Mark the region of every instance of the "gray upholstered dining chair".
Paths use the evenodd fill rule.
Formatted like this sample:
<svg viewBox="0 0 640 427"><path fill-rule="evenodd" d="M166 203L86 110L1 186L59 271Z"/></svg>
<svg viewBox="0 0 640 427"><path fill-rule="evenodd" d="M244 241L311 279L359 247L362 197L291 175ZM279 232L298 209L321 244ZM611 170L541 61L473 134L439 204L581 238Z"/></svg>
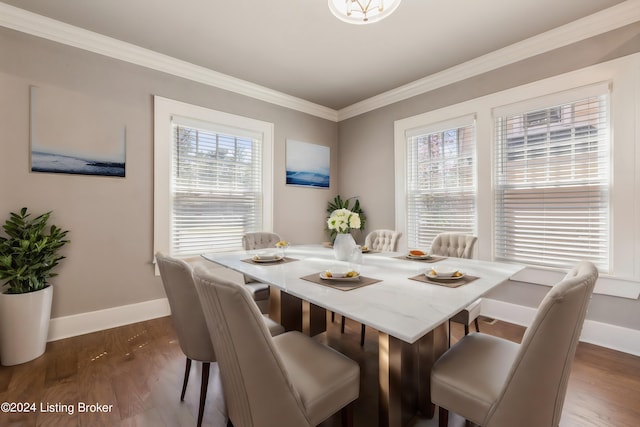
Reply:
<svg viewBox="0 0 640 427"><path fill-rule="evenodd" d="M472 259L474 246L477 241L477 237L466 233L448 232L437 234L431 245L430 254L433 255ZM451 339L450 322L463 323L466 336L469 332L469 325L473 322L477 331L480 332L478 318L481 308L481 299L478 299L449 319L449 330L448 341L450 346Z"/></svg>
<svg viewBox="0 0 640 427"><path fill-rule="evenodd" d="M587 309L598 275L597 269L592 263L584 261L579 263L559 282L551 288L539 306L532 323L525 332L521 344L481 333L465 336L438 359L432 368L431 377L431 398L433 403L439 406L439 427L447 427L449 410L455 412L469 421L485 427L537 427L544 426L555 427L559 425L570 372Z"/></svg>
<svg viewBox="0 0 640 427"><path fill-rule="evenodd" d="M243 235L242 240L243 248L246 250L253 250L269 248L275 248L275 244L281 240L280 236L278 234L269 232L250 232ZM268 313L269 285L254 280L244 275L245 282L262 313Z"/></svg>
<svg viewBox="0 0 640 427"><path fill-rule="evenodd" d="M400 233L394 230L382 229L374 230L367 234L365 238L364 245L370 250L386 252L392 252L396 250L397 242Z"/></svg>
<svg viewBox="0 0 640 427"><path fill-rule="evenodd" d="M243 246L245 250L249 250L269 248L274 248L276 243L280 241L281 239L279 235L275 233L269 232L253 232L249 233L244 233L242 240Z"/></svg>
<svg viewBox="0 0 640 427"><path fill-rule="evenodd" d="M400 233L394 230L382 229L374 230L367 234L364 245L371 250L385 252L393 252L396 250L398 237L400 236ZM361 330L360 345L364 346L366 326L361 323ZM346 320L344 316L341 317L341 333L344 333ZM332 313L332 322L334 319L335 313Z"/></svg>
<svg viewBox="0 0 640 427"><path fill-rule="evenodd" d="M477 240L477 237L466 233L452 232L444 232L437 235L433 240L431 245L430 254L435 255L451 257L465 258L469 259L472 258L474 246Z"/></svg>
<svg viewBox="0 0 640 427"><path fill-rule="evenodd" d="M293 427L316 426L339 410L343 412L343 424L352 425L352 415L351 403L359 396L360 371L357 363L334 350L299 332L293 331L271 337L257 309L245 287L215 276L213 271L208 272L197 267L193 275L213 344L218 350L218 360L229 418L235 427Z"/></svg>
<svg viewBox="0 0 640 427"><path fill-rule="evenodd" d="M178 339L181 348L186 357L186 364L180 401L184 401L192 360L203 362L202 370L200 398L197 425L201 427L206 398L210 368L210 363L216 361L216 356L192 276L192 268L190 264L182 260L170 257L157 252L156 259L171 311L171 317ZM270 333L276 335L284 332L284 328L269 318L264 317L263 320Z"/></svg>

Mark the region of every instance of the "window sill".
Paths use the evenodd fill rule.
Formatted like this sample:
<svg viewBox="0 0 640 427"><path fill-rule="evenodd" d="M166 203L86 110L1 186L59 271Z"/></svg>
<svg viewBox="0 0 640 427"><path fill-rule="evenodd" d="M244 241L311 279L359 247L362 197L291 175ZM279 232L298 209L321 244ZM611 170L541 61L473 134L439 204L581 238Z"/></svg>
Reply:
<svg viewBox="0 0 640 427"><path fill-rule="evenodd" d="M636 300L640 295L640 283L638 280L624 279L604 275L599 277L594 290L594 294L611 296ZM564 278L565 272L532 267L526 267L525 269L517 273L510 278L511 281L529 283L547 286L552 286Z"/></svg>

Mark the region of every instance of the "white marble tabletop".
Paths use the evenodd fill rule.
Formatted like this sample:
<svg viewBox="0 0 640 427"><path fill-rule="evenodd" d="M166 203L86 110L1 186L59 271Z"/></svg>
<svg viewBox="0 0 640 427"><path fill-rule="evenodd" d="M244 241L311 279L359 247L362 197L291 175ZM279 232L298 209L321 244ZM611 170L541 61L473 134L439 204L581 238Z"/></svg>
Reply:
<svg viewBox="0 0 640 427"><path fill-rule="evenodd" d="M413 343L472 302L503 282L524 267L519 265L458 258L448 258L433 264L398 258L402 253L379 253L363 254L360 275L381 280L380 282L349 291L343 291L301 279L301 277L331 269L339 265L348 266L346 262L335 261L332 249L317 245L288 247L285 256L299 260L294 262L271 264L260 264L243 262L259 251L243 251L227 253L206 253L204 258L276 287L292 295L369 326L408 343ZM416 281L409 278L425 272L433 266L445 266L458 269L468 275L477 276L477 280L456 288L452 288Z"/></svg>

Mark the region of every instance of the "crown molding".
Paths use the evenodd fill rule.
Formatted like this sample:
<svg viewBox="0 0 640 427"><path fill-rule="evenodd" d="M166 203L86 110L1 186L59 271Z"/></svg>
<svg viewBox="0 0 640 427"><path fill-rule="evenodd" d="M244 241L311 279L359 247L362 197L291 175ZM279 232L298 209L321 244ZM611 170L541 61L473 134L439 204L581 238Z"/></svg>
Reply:
<svg viewBox="0 0 640 427"><path fill-rule="evenodd" d="M0 2L0 25L4 27L141 66L180 77L332 121L339 122L489 71L631 24L640 20L640 0L628 0L615 6L549 31L431 75L356 103L339 110L335 110L324 106L196 65L125 42L83 29Z"/></svg>
<svg viewBox="0 0 640 427"><path fill-rule="evenodd" d="M345 120L430 91L488 72L543 53L548 52L597 35L640 21L640 0L628 0L612 7L538 35L423 78L372 97L338 110L338 121Z"/></svg>
<svg viewBox="0 0 640 427"><path fill-rule="evenodd" d="M0 2L0 25L7 28L102 55L218 88L333 121L337 121L337 111L333 109L295 97L240 79L199 66L125 42L52 19Z"/></svg>

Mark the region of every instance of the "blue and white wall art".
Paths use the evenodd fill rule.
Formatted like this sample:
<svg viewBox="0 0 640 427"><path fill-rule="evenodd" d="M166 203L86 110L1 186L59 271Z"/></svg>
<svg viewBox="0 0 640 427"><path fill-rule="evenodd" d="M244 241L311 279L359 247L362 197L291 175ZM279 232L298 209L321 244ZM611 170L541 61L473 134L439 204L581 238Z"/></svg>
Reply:
<svg viewBox="0 0 640 427"><path fill-rule="evenodd" d="M53 87L42 88L31 86L30 93L31 172L40 172L125 177L126 143L126 127L121 119L122 109L110 104L106 100L89 98L85 95Z"/></svg>
<svg viewBox="0 0 640 427"><path fill-rule="evenodd" d="M286 140L286 184L319 188L329 188L330 184L330 147L314 144L292 140Z"/></svg>

